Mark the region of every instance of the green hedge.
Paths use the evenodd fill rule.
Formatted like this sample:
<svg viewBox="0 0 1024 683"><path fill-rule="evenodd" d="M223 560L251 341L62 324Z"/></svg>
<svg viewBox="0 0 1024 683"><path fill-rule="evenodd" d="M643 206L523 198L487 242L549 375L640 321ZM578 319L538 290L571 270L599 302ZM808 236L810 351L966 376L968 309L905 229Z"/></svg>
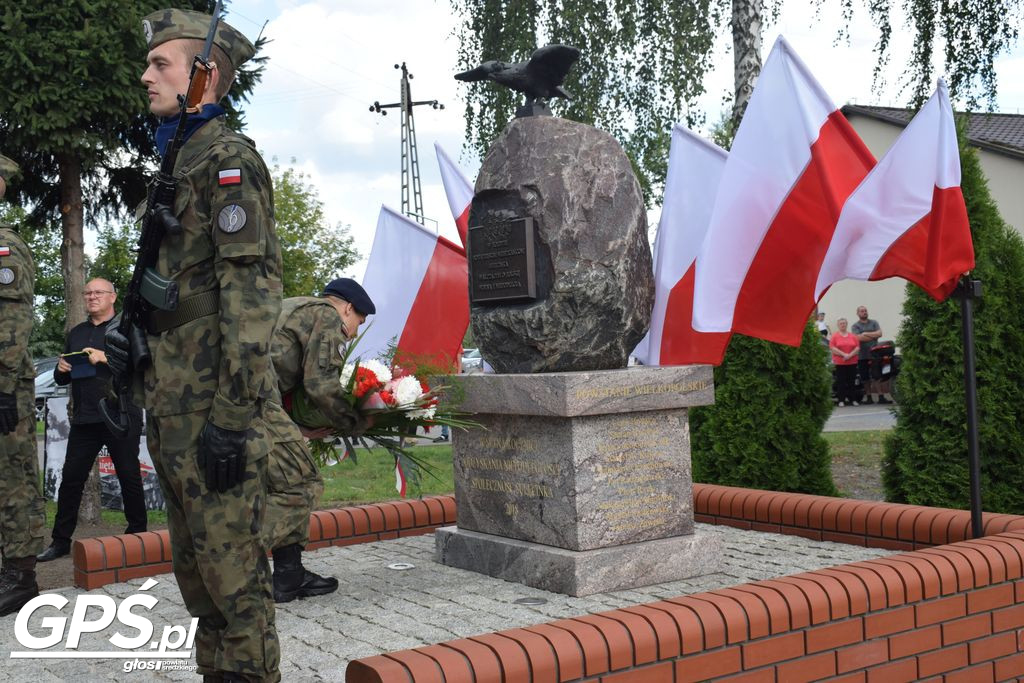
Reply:
<svg viewBox="0 0 1024 683"><path fill-rule="evenodd" d="M821 337L811 322L807 324L800 348L794 348L738 335L733 337L724 361L714 372L716 405L691 410L693 473L695 481L771 490L837 495L831 476L829 446L820 433L831 412L831 375Z"/></svg>
<svg viewBox="0 0 1024 683"><path fill-rule="evenodd" d="M988 511L1024 514L1024 296L1024 240L1002 220L992 200L974 149L961 145L962 186L972 230L977 263L973 276L982 281L983 297L975 303L976 364L979 405L983 508ZM965 509L969 507L969 490L960 305L955 297L938 304L914 285L909 285L903 311L905 318L898 341L904 359L899 383L898 421L885 443L883 478L887 497L890 501Z"/></svg>

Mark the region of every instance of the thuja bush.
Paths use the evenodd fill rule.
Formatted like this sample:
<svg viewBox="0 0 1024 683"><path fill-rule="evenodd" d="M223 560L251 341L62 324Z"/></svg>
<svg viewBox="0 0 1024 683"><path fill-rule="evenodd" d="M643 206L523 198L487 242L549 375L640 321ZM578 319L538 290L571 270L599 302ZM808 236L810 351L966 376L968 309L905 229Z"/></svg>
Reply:
<svg viewBox="0 0 1024 683"><path fill-rule="evenodd" d="M831 412L831 376L820 334L810 322L805 328L801 346L795 348L738 335L733 337L723 363L715 369L715 405L693 409L691 415L693 472L695 481L760 489L830 495L837 495L831 476L829 447L821 435L824 424Z"/></svg>
<svg viewBox="0 0 1024 683"><path fill-rule="evenodd" d="M1024 514L1024 240L1000 218L981 170L976 151L961 144L962 188L970 221L976 257L974 277L982 281L983 297L975 303L976 372L979 406L983 508L988 511ZM954 508L969 508L969 481L960 304L954 297L940 304L909 283L903 311L905 318L898 340L903 359L899 383L899 401L896 426L884 442L883 481L889 501Z"/></svg>

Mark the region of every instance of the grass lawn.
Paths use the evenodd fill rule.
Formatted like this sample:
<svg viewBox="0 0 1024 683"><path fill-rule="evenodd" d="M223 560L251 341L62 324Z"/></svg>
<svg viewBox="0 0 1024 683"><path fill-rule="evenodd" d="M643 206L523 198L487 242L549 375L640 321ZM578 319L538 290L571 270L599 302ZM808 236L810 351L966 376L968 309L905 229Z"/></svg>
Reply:
<svg viewBox="0 0 1024 683"><path fill-rule="evenodd" d="M346 505L385 501L400 498L395 487L394 460L384 449L373 449L369 451L359 448L356 463L349 458L337 464L322 469L325 485L324 493L320 504L324 509ZM417 446L412 449L414 455L425 460L432 469L432 473L424 472L418 487L410 482L407 487L407 497L412 498L428 495L449 494L454 493L451 444L431 446Z"/></svg>
<svg viewBox="0 0 1024 683"><path fill-rule="evenodd" d="M868 500L884 500L884 494L881 478L881 464L884 451L883 443L886 431L876 430L872 431L831 432L822 434L829 444L832 456L832 470L833 480L842 495L847 497Z"/></svg>
<svg viewBox="0 0 1024 683"><path fill-rule="evenodd" d="M822 434L829 444L834 459L838 458L851 461L863 466L879 466L883 455L883 440L887 431L881 430L873 430L871 431L828 432Z"/></svg>

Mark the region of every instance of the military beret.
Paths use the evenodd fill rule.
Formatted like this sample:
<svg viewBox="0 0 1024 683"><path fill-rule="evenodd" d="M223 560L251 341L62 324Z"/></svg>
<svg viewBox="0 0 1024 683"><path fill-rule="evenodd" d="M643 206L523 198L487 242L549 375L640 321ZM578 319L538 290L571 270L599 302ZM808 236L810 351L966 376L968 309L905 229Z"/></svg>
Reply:
<svg viewBox="0 0 1024 683"><path fill-rule="evenodd" d="M20 170L19 166L12 160L0 154L0 177L9 182L11 178L19 174Z"/></svg>
<svg viewBox="0 0 1024 683"><path fill-rule="evenodd" d="M358 312L364 315L371 315L376 313L375 307L369 296L360 284L349 278L338 278L329 283L323 290L323 296L331 295L339 297L351 303Z"/></svg>
<svg viewBox="0 0 1024 683"><path fill-rule="evenodd" d="M209 32L212 16L193 11L176 9L165 9L153 13L143 18L143 28L149 49L153 49L163 43L175 39L194 39L205 40ZM213 41L225 52L236 69L255 55L255 47L244 35L224 21L220 21Z"/></svg>

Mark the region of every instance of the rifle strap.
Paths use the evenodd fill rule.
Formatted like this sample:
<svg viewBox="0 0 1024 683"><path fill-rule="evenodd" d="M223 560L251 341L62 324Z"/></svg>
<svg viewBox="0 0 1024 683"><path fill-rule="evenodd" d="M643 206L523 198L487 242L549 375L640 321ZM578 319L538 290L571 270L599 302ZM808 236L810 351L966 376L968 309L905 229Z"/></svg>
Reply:
<svg viewBox="0 0 1024 683"><path fill-rule="evenodd" d="M175 310L171 311L154 310L150 312L147 328L150 334L159 334L205 316L211 315L219 311L219 290L209 290L181 300Z"/></svg>

